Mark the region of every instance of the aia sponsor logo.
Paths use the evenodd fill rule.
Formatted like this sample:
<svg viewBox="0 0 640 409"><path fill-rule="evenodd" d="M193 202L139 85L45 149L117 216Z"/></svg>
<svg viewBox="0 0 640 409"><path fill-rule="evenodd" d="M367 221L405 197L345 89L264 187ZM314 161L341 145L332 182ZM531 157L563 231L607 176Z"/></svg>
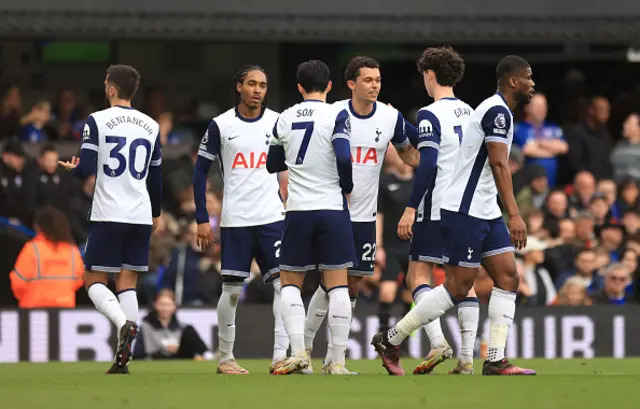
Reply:
<svg viewBox="0 0 640 409"><path fill-rule="evenodd" d="M369 165L377 165L379 162L378 157L378 153L376 148L358 147L352 147L351 153L351 157L352 163L356 164Z"/></svg>
<svg viewBox="0 0 640 409"><path fill-rule="evenodd" d="M247 169L252 169L261 168L266 166L267 152L253 152L247 153L237 152L231 166L232 169L242 168Z"/></svg>

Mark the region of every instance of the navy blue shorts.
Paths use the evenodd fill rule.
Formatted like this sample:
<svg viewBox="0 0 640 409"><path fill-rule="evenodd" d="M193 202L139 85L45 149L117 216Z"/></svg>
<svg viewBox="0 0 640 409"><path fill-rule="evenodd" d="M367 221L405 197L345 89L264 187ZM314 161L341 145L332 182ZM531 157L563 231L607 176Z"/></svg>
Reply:
<svg viewBox="0 0 640 409"><path fill-rule="evenodd" d="M114 222L91 222L88 231L88 238L85 246L84 261L86 271L118 273L123 269L142 272L148 272L149 248L152 226L150 225L118 223Z"/></svg>
<svg viewBox="0 0 640 409"><path fill-rule="evenodd" d="M358 277L367 276L372 276L374 272L376 248L376 221L370 222L352 222L352 227L356 253L358 262L354 266L349 269L349 275Z"/></svg>
<svg viewBox="0 0 640 409"><path fill-rule="evenodd" d="M345 210L317 210L313 211L288 211L285 218L280 257L280 270L303 272L316 269L321 270L334 270L352 267L357 264L357 260L349 211Z"/></svg>
<svg viewBox="0 0 640 409"><path fill-rule="evenodd" d="M423 220L422 222L416 222L413 227L413 234L409 252L411 261L418 261L429 262L439 264L443 264L442 258L444 245L444 235L441 223L440 221Z"/></svg>
<svg viewBox="0 0 640 409"><path fill-rule="evenodd" d="M273 280L273 275L279 272L279 257L284 221L280 221L264 225L243 227L224 227L220 228L221 238L221 274L224 275L245 278L249 278L251 264L254 257L259 267L265 283Z"/></svg>
<svg viewBox="0 0 640 409"><path fill-rule="evenodd" d="M441 210L441 222L444 234L444 239L443 259L444 263L461 267L476 268L480 266L481 259L495 255L514 251L508 230L504 221L501 217L493 220L484 220L460 213Z"/></svg>

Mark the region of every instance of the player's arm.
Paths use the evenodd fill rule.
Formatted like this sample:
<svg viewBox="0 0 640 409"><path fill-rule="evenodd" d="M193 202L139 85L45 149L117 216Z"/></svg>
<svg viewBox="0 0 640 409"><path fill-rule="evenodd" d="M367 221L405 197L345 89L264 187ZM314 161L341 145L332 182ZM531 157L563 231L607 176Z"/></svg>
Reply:
<svg viewBox="0 0 640 409"><path fill-rule="evenodd" d="M437 161L441 137L441 130L440 123L436 116L430 111L424 109L419 111L418 116L418 148L420 155L419 165L415 177L410 198L404 213L398 225L398 236L404 240L407 240L411 238L413 224L415 220L415 213L428 189L433 188L434 178L437 165Z"/></svg>
<svg viewBox="0 0 640 409"><path fill-rule="evenodd" d="M286 210L286 205L288 197L288 171L282 171L284 172L279 172L277 175L279 186L279 195L282 202Z"/></svg>
<svg viewBox="0 0 640 409"><path fill-rule="evenodd" d="M151 202L152 216L154 219L159 217L161 213L163 191L162 168L162 150L160 133L158 133L149 164L149 171L146 182L147 188Z"/></svg>
<svg viewBox="0 0 640 409"><path fill-rule="evenodd" d="M198 244L201 248L206 249L211 245L213 238L213 232L209 222L209 217L206 204L206 197L207 175L212 163L220 153L221 145L220 130L214 119L209 124L208 128L200 143L193 176L193 187L194 201L196 208L196 221L198 225Z"/></svg>
<svg viewBox="0 0 640 409"><path fill-rule="evenodd" d="M398 112L398 116L394 130L392 141L400 157L405 164L413 168L417 168L419 163L420 158L418 150L411 145L411 134L417 141L417 131L414 126L406 121L400 112Z"/></svg>
<svg viewBox="0 0 640 409"><path fill-rule="evenodd" d="M353 189L352 166L351 155L350 138L351 126L348 112L343 110L338 113L336 118L332 138L332 143L336 157L340 186L344 194L350 194Z"/></svg>
<svg viewBox="0 0 640 409"><path fill-rule="evenodd" d="M284 148L281 142L278 130L278 126L280 122L280 118L279 117L274 126L274 127L267 157L266 167L268 172L271 173L283 172L288 170L286 163L286 158Z"/></svg>
<svg viewBox="0 0 640 409"><path fill-rule="evenodd" d="M83 132L83 141L80 154L79 161L72 159L72 165L76 165L72 169L72 175L77 178L83 180L92 175L97 174L98 148L98 129L94 118L90 114L85 124ZM61 163L65 168L70 169L62 163Z"/></svg>
<svg viewBox="0 0 640 409"><path fill-rule="evenodd" d="M494 106L487 111L482 119L481 124L485 138L485 144L488 155L488 162L495 180L496 186L502 203L506 210L509 217L509 229L513 243L518 249L526 246L526 226L519 212L513 191L512 177L508 162L508 132L509 134L511 112L504 106Z"/></svg>

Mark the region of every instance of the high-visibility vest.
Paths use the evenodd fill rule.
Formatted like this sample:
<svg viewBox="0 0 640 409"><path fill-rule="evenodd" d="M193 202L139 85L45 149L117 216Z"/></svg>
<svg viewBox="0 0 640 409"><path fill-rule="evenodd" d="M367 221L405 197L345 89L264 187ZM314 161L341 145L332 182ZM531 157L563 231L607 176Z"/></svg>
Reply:
<svg viewBox="0 0 640 409"><path fill-rule="evenodd" d="M14 295L18 301L20 308L74 308L76 304L75 293L83 284L84 266L82 258L77 246L64 242L56 244L49 241L42 234L38 234L35 238L25 244L21 251L15 264L14 269L10 274L11 284Z"/></svg>

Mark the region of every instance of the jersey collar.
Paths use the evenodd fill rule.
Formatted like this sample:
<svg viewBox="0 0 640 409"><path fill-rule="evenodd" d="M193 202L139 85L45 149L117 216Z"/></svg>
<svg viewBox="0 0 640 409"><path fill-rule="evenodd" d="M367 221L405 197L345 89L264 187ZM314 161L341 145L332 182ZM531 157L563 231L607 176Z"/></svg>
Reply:
<svg viewBox="0 0 640 409"><path fill-rule="evenodd" d="M261 111L259 115L255 118L248 118L244 117L240 114L237 106L234 108L235 110L236 117L244 122L251 123L259 121L262 117L264 115L265 109L263 106L261 109Z"/></svg>
<svg viewBox="0 0 640 409"><path fill-rule="evenodd" d="M129 110L133 110L135 108L128 106L119 105L115 105L112 107L116 107Z"/></svg>
<svg viewBox="0 0 640 409"><path fill-rule="evenodd" d="M375 114L377 106L377 102L374 103L372 111L369 114L365 115L361 115L357 114L353 108L352 101L353 100L349 100L348 103L350 114L359 119L366 119L370 118Z"/></svg>
<svg viewBox="0 0 640 409"><path fill-rule="evenodd" d="M495 95L501 96L500 97L509 110L510 111L513 113L510 108L503 94L501 94L498 90Z"/></svg>

